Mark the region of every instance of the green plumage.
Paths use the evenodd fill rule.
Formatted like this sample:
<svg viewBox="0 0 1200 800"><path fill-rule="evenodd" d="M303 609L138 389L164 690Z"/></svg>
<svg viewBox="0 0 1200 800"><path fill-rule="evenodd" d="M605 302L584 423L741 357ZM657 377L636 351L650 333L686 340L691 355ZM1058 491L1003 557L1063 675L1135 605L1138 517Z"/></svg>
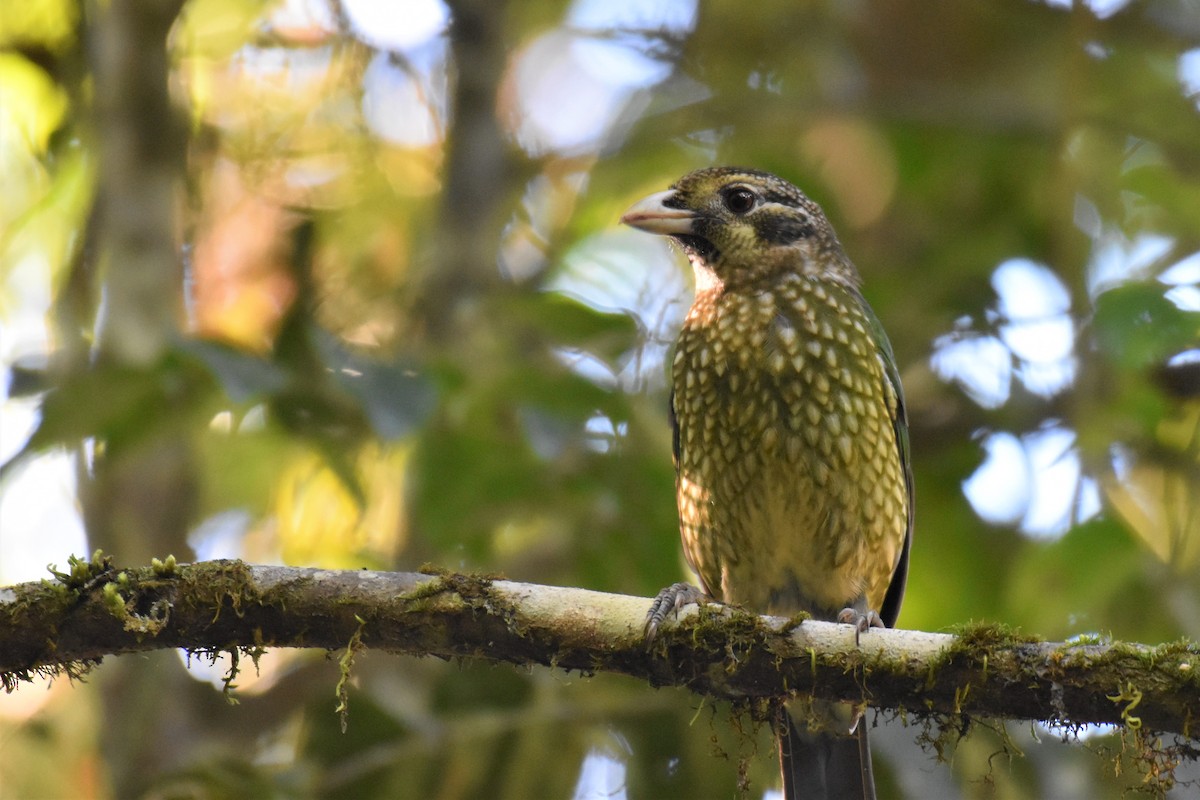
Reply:
<svg viewBox="0 0 1200 800"><path fill-rule="evenodd" d="M798 275L787 275L753 292L708 291L697 297L679 338L674 365L672 406L677 434L678 499L685 552L708 594L763 612L789 614L802 610L831 620L845 607L879 611L903 547L907 522L907 495L894 424L898 402L864 307L852 289Z"/></svg>
<svg viewBox="0 0 1200 800"><path fill-rule="evenodd" d="M635 227L673 237L688 256L696 272L696 296L677 343L672 370L672 400L678 500L684 550L707 595L754 611L787 615L804 610L819 618L848 620L861 625L895 622L903 592L912 519L912 486L903 401L894 358L880 324L858 290L859 277L819 207L789 183L763 172L717 167L688 174L669 190L637 203L623 219ZM657 607L657 614L680 598L676 588Z"/></svg>

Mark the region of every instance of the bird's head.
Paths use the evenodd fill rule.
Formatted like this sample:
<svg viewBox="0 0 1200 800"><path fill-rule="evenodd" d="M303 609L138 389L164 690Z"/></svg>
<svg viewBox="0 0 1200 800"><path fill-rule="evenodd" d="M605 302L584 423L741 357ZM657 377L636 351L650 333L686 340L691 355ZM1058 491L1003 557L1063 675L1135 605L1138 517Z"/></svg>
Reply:
<svg viewBox="0 0 1200 800"><path fill-rule="evenodd" d="M789 182L766 172L734 167L717 167L698 170L683 177L667 190L648 196L634 205L621 217L622 222L645 231L671 237L679 244L695 268L699 288L768 280L782 273L799 272L857 285L857 275L820 207Z"/></svg>

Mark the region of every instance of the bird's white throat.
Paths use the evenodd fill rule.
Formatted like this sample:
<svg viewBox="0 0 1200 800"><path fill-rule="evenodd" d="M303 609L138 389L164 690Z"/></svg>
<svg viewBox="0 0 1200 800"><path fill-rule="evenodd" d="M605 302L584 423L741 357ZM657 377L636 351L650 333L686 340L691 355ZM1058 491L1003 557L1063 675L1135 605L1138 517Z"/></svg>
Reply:
<svg viewBox="0 0 1200 800"><path fill-rule="evenodd" d="M693 267L695 278L695 289L697 294L705 292L722 290L724 281L715 273L715 271L696 256L690 256L689 260Z"/></svg>

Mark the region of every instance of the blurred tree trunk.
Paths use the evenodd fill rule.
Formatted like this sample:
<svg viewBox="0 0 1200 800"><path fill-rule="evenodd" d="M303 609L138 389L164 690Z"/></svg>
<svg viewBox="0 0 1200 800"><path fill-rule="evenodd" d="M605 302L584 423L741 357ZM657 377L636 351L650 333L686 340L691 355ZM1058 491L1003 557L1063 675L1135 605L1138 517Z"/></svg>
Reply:
<svg viewBox="0 0 1200 800"><path fill-rule="evenodd" d="M182 117L169 98L168 34L183 4L181 0L116 0L87 5L86 43L95 89L90 134L99 162L94 221L97 248L90 253L100 262L89 267L101 280L101 304L96 321L93 369L127 370L131 375L161 369L168 350L179 334L183 295L178 220L186 141ZM197 478L191 441L177 415L155 410L138 430L111 437L94 449L90 472L80 487L89 544L133 563L163 552L188 553L187 535L197 504ZM182 765L201 721L195 702L195 686L173 654L165 651L149 659L126 659L100 675L106 729L122 734L102 736L101 744L115 797L141 797L156 774Z"/></svg>
<svg viewBox="0 0 1200 800"><path fill-rule="evenodd" d="M414 328L425 334L433 345L450 346L462 332L480 327L487 298L499 288L500 278L497 261L497 247L518 174L512 148L500 128L496 105L507 56L506 41L503 34L507 5L503 0L452 0L450 38L453 88L449 104L451 120L447 125L443 187L432 248L414 280L412 313Z"/></svg>
<svg viewBox="0 0 1200 800"><path fill-rule="evenodd" d="M94 118L90 133L99 156L99 179L95 202L99 267L103 289L95 336L95 362L102 368L149 370L159 367L173 339L179 335L182 298L177 212L187 144L179 112L171 106L168 87L167 37L182 1L118 0L107 6L93 6L87 41L95 84ZM110 439L94 458L92 479L85 493L85 515L90 543L125 560L144 561L159 552L188 552L186 535L195 505L195 475L189 444L177 429L160 427Z"/></svg>

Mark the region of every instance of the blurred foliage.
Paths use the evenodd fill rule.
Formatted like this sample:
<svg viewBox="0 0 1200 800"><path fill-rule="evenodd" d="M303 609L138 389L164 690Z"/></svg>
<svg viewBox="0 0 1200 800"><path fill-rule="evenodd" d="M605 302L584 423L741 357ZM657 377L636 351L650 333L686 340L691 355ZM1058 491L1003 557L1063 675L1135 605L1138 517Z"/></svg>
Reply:
<svg viewBox="0 0 1200 800"><path fill-rule="evenodd" d="M93 357L123 256L96 245L121 214L97 212L107 133L93 81L105 24L130 4L80 6L59 0L0 0L0 307L10 415L36 401L23 450L3 468L4 503L24 504L41 490L24 479L47 453L73 456L90 543L127 560L181 546L155 526L183 525L194 556L410 570L427 561L525 580L647 595L681 577L664 388L669 345L690 297L684 265L658 242L614 227L625 206L697 166L733 162L782 173L825 205L894 344L908 395L917 486L917 529L903 627L936 630L974 618L1003 621L1048 638L1093 634L1150 642L1200 634L1200 254L1200 6L1190 0L787 2L711 2L369 2L187 0L167 40L171 99L188 132L178 195L178 294L153 300L183 310L169 344L150 364ZM106 663L96 683L1 700L0 797L735 797L744 778L753 798L775 783L770 738L722 707L626 680L365 655L357 669L346 735L333 714L335 667L312 653L285 653L238 679L243 704L230 707L166 653L129 667ZM918 749L918 731L882 714L873 740L882 797L1119 797L1143 780L1135 765L1054 741L1061 733L1010 725L1011 740L982 730L966 738L949 766ZM0 536L32 542L54 532L13 528ZM1046 455L1051 432L1069 444Z"/></svg>

